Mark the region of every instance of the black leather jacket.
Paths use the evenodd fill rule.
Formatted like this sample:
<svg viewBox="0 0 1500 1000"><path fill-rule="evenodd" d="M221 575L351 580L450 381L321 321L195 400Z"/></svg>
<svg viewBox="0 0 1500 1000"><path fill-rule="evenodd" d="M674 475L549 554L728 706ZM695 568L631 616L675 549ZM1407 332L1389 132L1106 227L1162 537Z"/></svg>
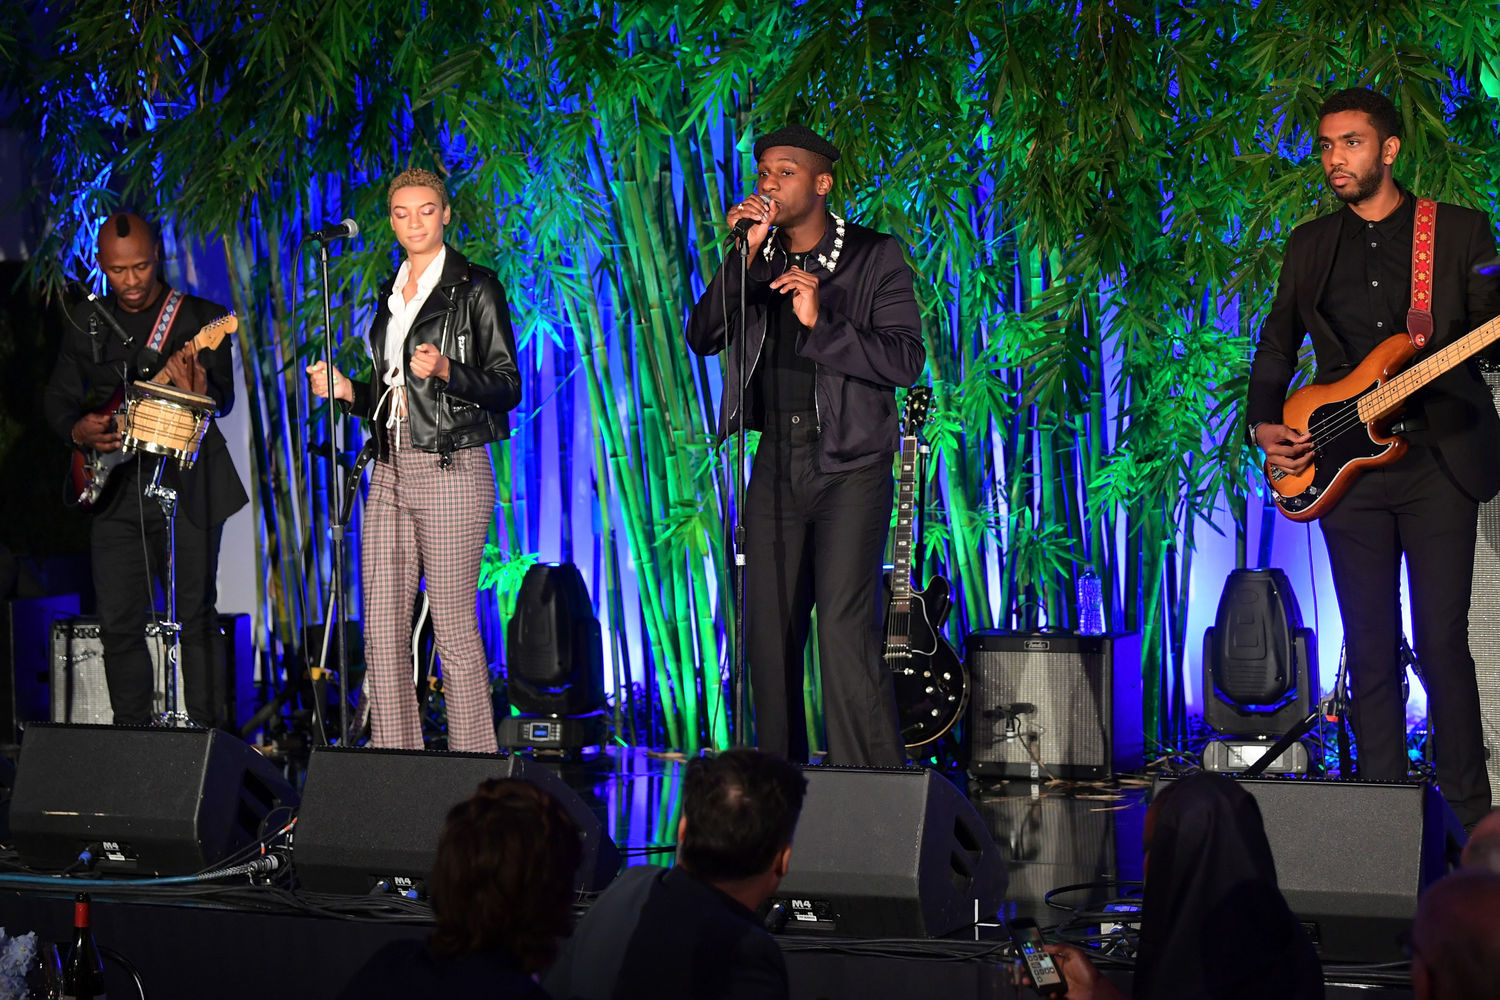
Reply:
<svg viewBox="0 0 1500 1000"><path fill-rule="evenodd" d="M420 450L443 454L509 437L508 411L518 406L521 394L515 344L505 292L493 271L472 263L448 245L440 280L420 309L405 339L406 401L411 445ZM388 439L383 410L377 419L373 410L384 388L378 377L385 367L385 330L391 314L387 303L397 275L393 275L380 289L378 310L368 335L374 365L371 381L352 381L354 401L343 405L347 412L373 420L380 458L388 454ZM433 345L450 360L449 378L420 379L408 368L414 348L425 343Z"/></svg>
<svg viewBox="0 0 1500 1000"><path fill-rule="evenodd" d="M795 350L815 364L815 403L819 433L818 464L824 473L845 472L890 457L900 445L894 388L913 385L925 365L925 349L911 272L895 238L848 222L834 272L814 263L809 269L819 277L819 319L813 328L801 328ZM739 332L740 262L738 250L732 250L690 313L685 339L697 354L717 353L727 347L726 325L735 340ZM787 268L787 260L774 235L771 262L758 252L748 265L746 344L752 380L764 345L768 310L777 294L768 283ZM720 436L728 436L736 425L739 406L739 352L737 347L728 351L719 425ZM837 232L832 218L823 239L812 254L832 255ZM745 420L748 429L757 429L752 415Z"/></svg>

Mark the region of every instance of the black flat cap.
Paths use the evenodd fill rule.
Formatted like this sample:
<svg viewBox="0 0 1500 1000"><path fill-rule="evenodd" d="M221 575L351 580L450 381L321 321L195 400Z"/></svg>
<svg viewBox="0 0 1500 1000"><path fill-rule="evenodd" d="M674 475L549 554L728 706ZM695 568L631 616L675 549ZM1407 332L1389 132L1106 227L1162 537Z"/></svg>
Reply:
<svg viewBox="0 0 1500 1000"><path fill-rule="evenodd" d="M827 158L831 162L836 162L840 156L840 151L836 146L809 128L798 124L792 124L762 136L754 143L753 151L757 161L767 149L780 146L786 146L804 149Z"/></svg>

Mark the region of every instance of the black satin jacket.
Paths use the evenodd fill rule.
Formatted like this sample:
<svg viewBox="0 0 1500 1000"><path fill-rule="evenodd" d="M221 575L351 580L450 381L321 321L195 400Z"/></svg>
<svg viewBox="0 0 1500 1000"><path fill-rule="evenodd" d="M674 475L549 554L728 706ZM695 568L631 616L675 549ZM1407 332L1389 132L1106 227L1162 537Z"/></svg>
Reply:
<svg viewBox="0 0 1500 1000"><path fill-rule="evenodd" d="M801 329L796 344L797 353L815 363L815 398L819 437L819 468L826 473L849 471L890 457L900 445L894 388L912 386L925 366L925 350L911 273L895 238L847 222L834 271L815 263L819 253L831 257L837 232L831 218L822 241L809 255L809 269L819 277L819 317L814 327ZM739 329L741 255L733 249L691 311L686 332L687 344L698 354L718 353L737 337ZM771 261L758 251L748 265L746 347L751 377L762 354L768 312L777 293L768 283L785 270L788 262L773 233ZM720 436L728 436L736 426L740 401L739 349L729 350L719 424ZM759 430L748 415L745 427Z"/></svg>
<svg viewBox="0 0 1500 1000"><path fill-rule="evenodd" d="M472 263L448 245L440 280L415 317L405 340L404 359L408 427L413 448L446 455L454 451L509 437L508 412L519 404L521 393L515 343L505 291L493 271ZM379 290L379 307L368 336L374 367L370 381L352 380L354 402L340 405L348 412L372 420L381 458L387 455L388 437L383 416L377 418L373 410L384 388L378 377L385 367L385 330L391 316L387 302L397 276L393 275ZM415 348L427 342L451 359L449 377L421 379L412 374L408 365Z"/></svg>

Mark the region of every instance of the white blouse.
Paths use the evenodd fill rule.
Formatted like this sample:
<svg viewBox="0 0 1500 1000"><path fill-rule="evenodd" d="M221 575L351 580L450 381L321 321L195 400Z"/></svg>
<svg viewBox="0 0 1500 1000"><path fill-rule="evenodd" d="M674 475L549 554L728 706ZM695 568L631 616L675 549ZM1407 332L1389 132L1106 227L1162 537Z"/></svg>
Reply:
<svg viewBox="0 0 1500 1000"><path fill-rule="evenodd" d="M405 419L406 409L404 395L405 373L405 343L412 324L441 277L446 257L445 245L417 279L417 292L407 301L403 291L410 278L410 259L403 261L399 269L387 303L390 315L385 332L383 356L386 364L380 378L386 387L376 408L377 415L382 404L388 405L386 427L396 429L398 422ZM394 437L399 448L399 429Z"/></svg>

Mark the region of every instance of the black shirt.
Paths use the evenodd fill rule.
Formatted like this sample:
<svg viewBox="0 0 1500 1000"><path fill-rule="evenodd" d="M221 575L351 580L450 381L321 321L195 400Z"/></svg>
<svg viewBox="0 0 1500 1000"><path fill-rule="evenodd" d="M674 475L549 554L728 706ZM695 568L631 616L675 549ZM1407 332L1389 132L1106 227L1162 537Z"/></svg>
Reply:
<svg viewBox="0 0 1500 1000"><path fill-rule="evenodd" d="M1413 234L1415 199L1403 190L1403 202L1383 220L1372 222L1361 218L1347 205L1340 214L1340 231L1333 264L1317 306L1343 344L1350 364L1360 361L1383 340L1406 330L1411 288L1411 247Z"/></svg>
<svg viewBox="0 0 1500 1000"><path fill-rule="evenodd" d="M130 313L119 308L112 293L101 304L133 338L129 348L94 315L95 306L85 303L70 309L58 358L43 395L44 415L60 439L72 445L71 432L79 417L106 402L124 383L148 377L143 369L158 370L163 360L144 351L163 299L159 294L142 312ZM230 458L216 420L208 427L194 467L179 471L176 462L168 462L162 480L180 491L178 512L203 528L218 524L247 503L247 497ZM213 397L219 417L229 413L235 400L231 337L225 335L213 350L200 350L197 357L206 374L208 396ZM164 353L169 354L227 311L223 307L194 295L185 295ZM135 503L126 490L111 489L115 499L102 498L105 517L114 504ZM149 477L129 477L144 484ZM118 470L109 479L125 478Z"/></svg>
<svg viewBox="0 0 1500 1000"><path fill-rule="evenodd" d="M776 300L767 314L766 337L762 348L763 356L756 372L752 388L758 415L814 411L815 362L797 353L797 341L805 329L795 315L793 307L793 293L771 292ZM793 267L809 270L809 253L785 254L786 265L777 273L783 273ZM783 258L779 252L774 256Z"/></svg>

